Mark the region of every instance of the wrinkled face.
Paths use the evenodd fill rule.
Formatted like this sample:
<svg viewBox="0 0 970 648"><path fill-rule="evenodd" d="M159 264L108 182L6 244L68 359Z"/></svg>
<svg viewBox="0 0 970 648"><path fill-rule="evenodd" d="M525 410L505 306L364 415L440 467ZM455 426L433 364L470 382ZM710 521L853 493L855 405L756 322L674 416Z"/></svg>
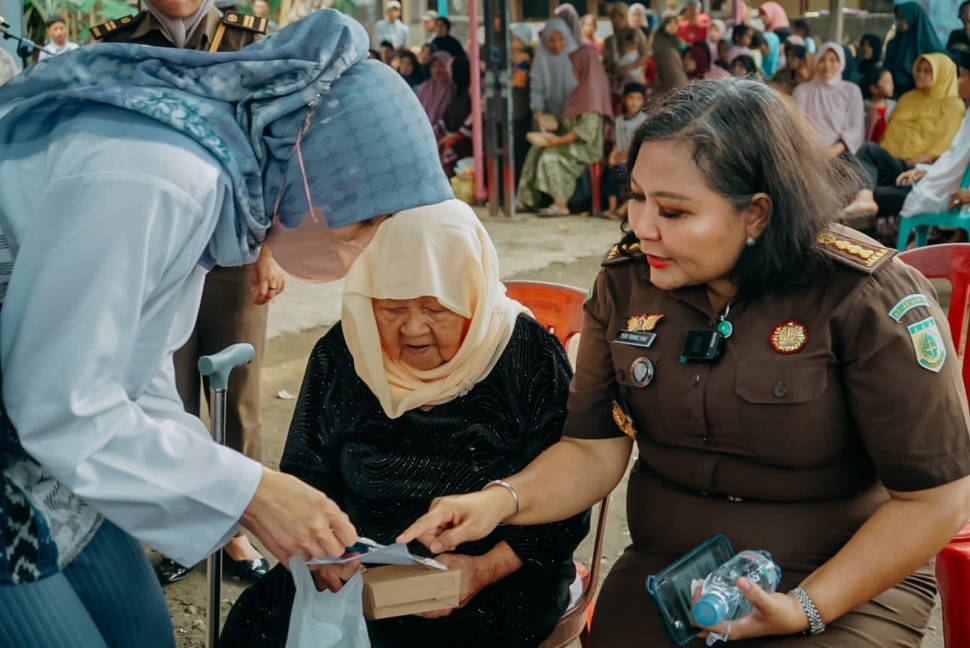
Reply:
<svg viewBox="0 0 970 648"><path fill-rule="evenodd" d="M816 64L816 74L821 80L825 81L836 77L839 73L839 60L837 55L831 50L827 50L819 59Z"/></svg>
<svg viewBox="0 0 970 648"><path fill-rule="evenodd" d="M196 12L201 4L202 0L146 0L168 18L176 19L187 18Z"/></svg>
<svg viewBox="0 0 970 648"><path fill-rule="evenodd" d="M749 235L746 215L738 213L727 199L709 188L702 173L692 158L689 145L679 141L646 142L641 149L631 173L631 199L628 206L629 224L639 241L650 269L650 282L662 290L670 290L685 286L707 284L730 277Z"/></svg>
<svg viewBox="0 0 970 648"><path fill-rule="evenodd" d="M566 44L565 38L559 31L554 31L547 39L545 45L547 50L553 55L559 55L565 50Z"/></svg>
<svg viewBox="0 0 970 648"><path fill-rule="evenodd" d="M398 58L398 70L401 75L407 77L414 73L412 59L406 56L403 56Z"/></svg>
<svg viewBox="0 0 970 648"><path fill-rule="evenodd" d="M253 12L255 16L260 17L267 17L269 14L269 6L266 0L255 0L253 4Z"/></svg>
<svg viewBox="0 0 970 648"><path fill-rule="evenodd" d="M916 89L923 90L927 90L932 86L933 80L933 70L931 64L926 60L921 58L918 61L914 71L914 78Z"/></svg>
<svg viewBox="0 0 970 648"><path fill-rule="evenodd" d="M863 60L872 60L874 52L871 43L867 40L863 40L860 44L860 58Z"/></svg>
<svg viewBox="0 0 970 648"><path fill-rule="evenodd" d="M444 36L448 34L448 26L444 22L440 20L435 20L435 32L436 36Z"/></svg>
<svg viewBox="0 0 970 648"><path fill-rule="evenodd" d="M437 58L432 58L430 69L431 78L436 81L449 81L449 76L448 71L444 63L443 63Z"/></svg>
<svg viewBox="0 0 970 648"><path fill-rule="evenodd" d="M958 93L961 98L965 100L970 100L970 70L961 66L959 70L958 89Z"/></svg>
<svg viewBox="0 0 970 648"><path fill-rule="evenodd" d="M631 92L623 95L623 104L627 115L631 116L640 112L645 104L645 99L644 95L638 92Z"/></svg>
<svg viewBox="0 0 970 648"><path fill-rule="evenodd" d="M415 369L429 370L439 367L454 358L460 348L466 321L462 316L447 309L436 298L427 296L409 300L373 299L372 304L382 347L389 358L400 361Z"/></svg>
<svg viewBox="0 0 970 648"><path fill-rule="evenodd" d="M65 23L61 22L58 22L51 25L47 29L47 33L51 41L55 42L58 46L62 46L65 44L67 37L67 29Z"/></svg>
<svg viewBox="0 0 970 648"><path fill-rule="evenodd" d="M872 87L884 98L889 98L893 96L894 92L894 84L892 74L889 70L884 70L880 76L878 82L879 83Z"/></svg>

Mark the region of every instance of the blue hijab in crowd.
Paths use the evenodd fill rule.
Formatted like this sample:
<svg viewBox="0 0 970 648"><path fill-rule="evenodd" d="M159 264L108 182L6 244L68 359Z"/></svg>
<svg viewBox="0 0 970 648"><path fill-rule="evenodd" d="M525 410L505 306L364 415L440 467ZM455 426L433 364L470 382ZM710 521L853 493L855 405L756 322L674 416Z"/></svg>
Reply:
<svg viewBox="0 0 970 648"><path fill-rule="evenodd" d="M332 229L378 216L454 198L440 165L434 135L414 92L391 67L366 59L370 39L361 25L336 11L321 10L238 52L214 53L116 43L88 46L38 64L0 88L0 143L9 161L33 145L42 145L52 122L71 117L90 103L110 105L139 113L176 129L205 147L222 165L232 182L235 211L235 241L212 241L201 262L211 268L218 248L222 264L227 248L238 248L236 262L253 262L271 221L277 197L282 198L277 212L281 226L294 229L310 210L302 172L293 151L299 133L305 128L301 143L312 206L321 209Z"/></svg>

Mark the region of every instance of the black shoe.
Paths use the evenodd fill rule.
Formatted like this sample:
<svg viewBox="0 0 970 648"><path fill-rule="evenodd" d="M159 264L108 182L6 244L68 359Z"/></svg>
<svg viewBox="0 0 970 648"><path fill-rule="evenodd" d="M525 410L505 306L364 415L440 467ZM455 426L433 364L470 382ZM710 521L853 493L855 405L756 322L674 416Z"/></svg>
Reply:
<svg viewBox="0 0 970 648"><path fill-rule="evenodd" d="M193 567L187 567L180 564L169 558L162 558L157 569L157 574L159 581L163 586L169 584L176 582L183 579L192 571Z"/></svg>
<svg viewBox="0 0 970 648"><path fill-rule="evenodd" d="M265 558L236 560L232 559L227 552L223 551L223 563L225 570L238 576L247 582L254 583L269 571L269 563Z"/></svg>

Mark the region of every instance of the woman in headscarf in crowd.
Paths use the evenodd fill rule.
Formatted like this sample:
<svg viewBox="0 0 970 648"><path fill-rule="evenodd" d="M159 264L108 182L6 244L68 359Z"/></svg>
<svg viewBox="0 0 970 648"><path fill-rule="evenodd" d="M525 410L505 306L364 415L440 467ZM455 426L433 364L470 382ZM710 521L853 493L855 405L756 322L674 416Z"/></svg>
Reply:
<svg viewBox="0 0 970 648"><path fill-rule="evenodd" d="M530 71L533 59L532 41L534 36L531 27L521 23L512 25L510 29L510 39L512 71L513 136L514 140L515 178L518 183L529 147L527 136L532 126L533 114L530 108Z"/></svg>
<svg viewBox="0 0 970 648"><path fill-rule="evenodd" d="M554 17L558 18L564 21L568 27L574 41L581 46L584 44L581 21L577 10L572 4L564 3L556 7L554 11Z"/></svg>
<svg viewBox="0 0 970 648"><path fill-rule="evenodd" d="M434 498L453 492L474 492L523 467L561 437L571 371L568 358L556 338L535 321L521 304L506 297L495 250L477 216L463 202L452 200L430 208L403 211L388 219L351 269L343 294L342 319L313 347L280 462L281 470L333 496L364 536L387 545L427 510ZM368 637L373 648L456 646L464 648L536 647L552 632L569 602L568 589L576 574L571 554L588 531L588 510L559 523L533 526L504 526L480 541L464 544L436 560L461 572L460 606L451 611L367 621ZM232 648L284 648L295 594L294 579L282 563L239 597L226 621L220 644ZM316 566L313 574L318 588L339 591L361 564ZM413 551L426 553L416 542Z"/></svg>
<svg viewBox="0 0 970 648"><path fill-rule="evenodd" d="M770 1L759 5L758 13L763 23L765 32L771 32L777 35L780 41L784 41L789 36L793 34L790 24L789 19L785 10L778 2Z"/></svg>
<svg viewBox="0 0 970 648"><path fill-rule="evenodd" d="M644 36L649 38L656 23L656 16L651 12L641 3L634 3L629 6L627 13L628 21L630 27L640 29ZM650 18L654 18L654 23L651 23Z"/></svg>
<svg viewBox="0 0 970 648"><path fill-rule="evenodd" d="M734 58L731 63L730 70L731 75L737 77L751 77L762 80L763 76L753 57L743 54Z"/></svg>
<svg viewBox="0 0 970 648"><path fill-rule="evenodd" d="M465 58L460 57L453 60L451 66L451 78L455 88L454 94L445 109L440 120L435 125L435 133L437 138L441 163L447 177L454 177L454 167L458 160L472 156L472 103L470 93L470 62Z"/></svg>
<svg viewBox="0 0 970 648"><path fill-rule="evenodd" d="M712 61L718 61L717 45L724 37L726 33L726 25L723 19L713 19L708 28L706 41L710 51Z"/></svg>
<svg viewBox="0 0 970 648"><path fill-rule="evenodd" d="M861 192L852 206L852 211L863 213L879 213L886 216L893 215L890 210L891 202L880 207L878 187L895 186L900 175L921 164L930 164L950 148L966 113L963 101L958 95L957 68L947 54L937 53L919 57L914 66L915 88L898 99L879 144L868 142L855 154L867 174L869 188Z"/></svg>
<svg viewBox="0 0 970 648"><path fill-rule="evenodd" d="M662 93L687 83L687 78L681 58L681 51L686 47L678 34L678 20L676 16L666 16L661 21L653 40L653 68L657 78L655 89L657 93Z"/></svg>
<svg viewBox="0 0 970 648"><path fill-rule="evenodd" d="M710 52L705 42L698 42L685 49L682 55L683 66L687 76L691 80L702 80L724 78L731 76L728 72L719 67L712 65L710 56Z"/></svg>
<svg viewBox="0 0 970 648"><path fill-rule="evenodd" d="M453 97L456 90L451 74L452 56L445 51L437 51L432 56L430 67L430 78L422 83L418 91L417 95L432 125L437 124Z"/></svg>
<svg viewBox="0 0 970 648"><path fill-rule="evenodd" d="M915 87L913 71L917 58L923 55L946 51L935 32L929 18L920 5L915 2L905 2L895 6L896 35L887 45L883 66L893 73L896 96L900 97Z"/></svg>
<svg viewBox="0 0 970 648"><path fill-rule="evenodd" d="M820 47L817 53L815 76L811 81L797 85L793 93L793 98L815 128L830 157L849 157L865 142L864 106L859 86L843 80L841 74L845 66L845 55L843 47L836 43L829 42Z"/></svg>
<svg viewBox="0 0 970 648"><path fill-rule="evenodd" d="M777 34L773 32L768 31L761 33L755 33L759 37L757 42L759 50L762 56L761 69L766 78L771 78L778 69L782 57L781 42Z"/></svg>
<svg viewBox="0 0 970 648"><path fill-rule="evenodd" d="M862 36L860 40L859 47L858 68L861 79L871 78L872 70L876 68L882 68L882 40L878 35L871 33L867 33ZM864 86L868 84L860 84L864 99L869 99L869 88Z"/></svg>
<svg viewBox="0 0 970 648"><path fill-rule="evenodd" d="M615 2L609 6L609 16L613 30L612 34L605 40L603 51L603 63L611 84L611 90L614 106L619 109L624 87L630 71L638 69L647 70L650 54L650 40L649 29L631 26L628 19L629 9L624 2ZM630 39L630 33L637 43L640 58L627 66L619 63L624 53L622 44Z"/></svg>
<svg viewBox="0 0 970 648"><path fill-rule="evenodd" d="M702 13L699 0L688 0L685 4L679 17L678 30L678 34L685 44L690 45L696 42L702 42L706 41L708 28L710 24L710 17L706 14Z"/></svg>
<svg viewBox="0 0 970 648"><path fill-rule="evenodd" d="M604 41L596 37L597 21L596 15L592 14L587 14L582 17L580 22L582 31L582 43L594 47L602 58Z"/></svg>
<svg viewBox="0 0 970 648"><path fill-rule="evenodd" d="M560 216L568 214L568 202L575 190L576 183L588 165L603 158L604 141L603 134L605 121L612 118L613 113L609 89L609 81L595 51L589 47L580 47L570 57L578 84L565 103L558 135L544 136L543 141L537 140L526 159L516 199L531 210L538 206L542 193L552 197L553 204L538 213L542 216Z"/></svg>
<svg viewBox="0 0 970 648"><path fill-rule="evenodd" d="M845 61L845 67L842 73L842 78L849 82L859 85L861 80L861 75L855 54L853 52L854 48L847 45L843 45L843 50Z"/></svg>
<svg viewBox="0 0 970 648"><path fill-rule="evenodd" d="M425 80L423 75L416 55L408 49L401 48L398 53L399 60L398 71L402 77L416 93L420 86Z"/></svg>
<svg viewBox="0 0 970 648"><path fill-rule="evenodd" d="M253 262L265 243L288 274L324 282L343 276L387 215L454 199L439 163L431 129L413 93L392 68L366 58L369 37L360 24L333 10L321 10L238 52L211 53L116 43L86 47L24 72L0 88L0 132L6 164L0 165L0 210L5 215L4 234L19 243L13 274L2 278L3 415L0 430L0 646L173 646L171 619L142 543L190 566L233 538L241 522L278 558L339 556L359 538L352 524L328 495L212 441L202 421L184 411L174 383L172 355L194 326L206 272L214 266L237 267Z"/></svg>
<svg viewBox="0 0 970 648"><path fill-rule="evenodd" d="M540 44L536 52L530 72L530 107L536 119L544 113L553 115L557 120L561 120L564 104L577 85L570 56L579 47L572 35L572 31L562 19L554 18L547 21L540 35Z"/></svg>

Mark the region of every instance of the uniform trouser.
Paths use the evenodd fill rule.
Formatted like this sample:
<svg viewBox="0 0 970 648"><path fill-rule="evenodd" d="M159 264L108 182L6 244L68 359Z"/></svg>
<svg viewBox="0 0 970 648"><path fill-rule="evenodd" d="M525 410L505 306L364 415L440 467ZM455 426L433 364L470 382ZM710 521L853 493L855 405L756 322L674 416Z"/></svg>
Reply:
<svg viewBox="0 0 970 648"><path fill-rule="evenodd" d="M187 412L198 416L200 412L200 391L204 388L207 402L209 398L208 380L203 382L197 367L198 357L215 353L234 343L247 342L253 345L256 353L253 362L233 370L230 376L226 398L226 445L260 462L262 453L260 399L260 375L267 325L268 305L253 304L254 295L251 289L252 265L233 268L216 267L206 277L199 313L194 331L184 346L176 352L174 360L177 387Z"/></svg>
<svg viewBox="0 0 970 648"><path fill-rule="evenodd" d="M22 648L129 648L173 648L174 640L171 619L159 584L139 543L110 522L105 521L90 542L62 572L36 582L14 585L0 585L0 646Z"/></svg>

